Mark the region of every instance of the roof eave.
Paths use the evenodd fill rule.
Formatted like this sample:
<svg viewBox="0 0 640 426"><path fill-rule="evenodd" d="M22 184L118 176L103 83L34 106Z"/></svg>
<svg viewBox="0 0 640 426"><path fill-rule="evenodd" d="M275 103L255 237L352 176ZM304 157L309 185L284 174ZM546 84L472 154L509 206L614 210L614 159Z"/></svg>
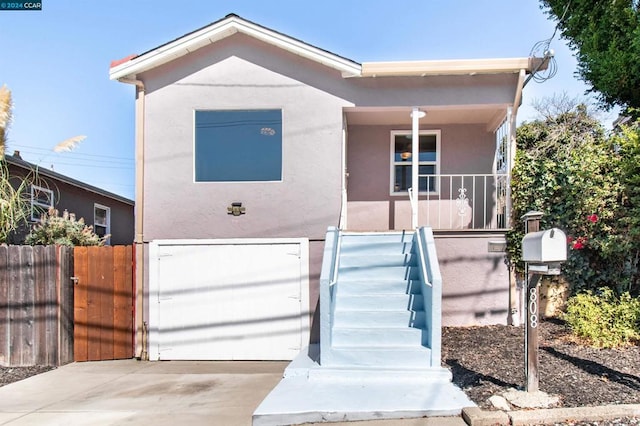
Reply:
<svg viewBox="0 0 640 426"><path fill-rule="evenodd" d="M111 192L80 181L50 170L38 166L25 160L14 157L14 156L7 155L3 158L7 163L17 167L19 167L28 172L36 171L38 174L57 181L71 185L83 190L97 194L104 197L110 198L119 202L133 206L136 205L134 201L127 198Z"/></svg>
<svg viewBox="0 0 640 426"><path fill-rule="evenodd" d="M366 62L362 64L362 77L407 76L465 75L488 74L502 74L519 73L521 69L530 73L539 62L541 58L526 58L519 58L481 59L453 60L411 61L383 62ZM547 68L545 63L540 69Z"/></svg>
<svg viewBox="0 0 640 426"><path fill-rule="evenodd" d="M361 71L360 64L279 33L232 15L226 18L150 51L110 68L110 80L135 79L137 75L190 53L200 48L240 32L293 53L335 69L346 75L359 75Z"/></svg>

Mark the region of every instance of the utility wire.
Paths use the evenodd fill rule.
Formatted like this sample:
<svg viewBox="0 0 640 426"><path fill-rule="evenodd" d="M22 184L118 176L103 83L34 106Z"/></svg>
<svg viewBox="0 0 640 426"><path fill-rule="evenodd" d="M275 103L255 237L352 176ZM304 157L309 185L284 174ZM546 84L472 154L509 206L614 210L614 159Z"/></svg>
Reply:
<svg viewBox="0 0 640 426"><path fill-rule="evenodd" d="M565 6L563 13L555 27L553 32L550 38L537 42L532 48L529 55L530 57L543 58L543 60L540 65L536 68L525 82L525 84L532 79L537 83L542 83L554 77L557 72L557 63L555 59L553 50L550 47L551 43L555 37L560 24L564 19L569 9L571 2L571 0ZM547 62L547 68L540 72L540 68Z"/></svg>

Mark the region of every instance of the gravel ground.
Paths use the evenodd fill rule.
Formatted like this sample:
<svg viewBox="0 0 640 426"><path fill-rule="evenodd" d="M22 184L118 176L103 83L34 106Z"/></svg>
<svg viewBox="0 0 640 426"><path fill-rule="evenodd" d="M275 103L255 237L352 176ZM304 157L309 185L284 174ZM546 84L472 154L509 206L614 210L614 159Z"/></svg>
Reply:
<svg viewBox="0 0 640 426"><path fill-rule="evenodd" d="M29 377L35 375L49 371L55 367L41 366L17 367L4 367L0 366L0 387Z"/></svg>

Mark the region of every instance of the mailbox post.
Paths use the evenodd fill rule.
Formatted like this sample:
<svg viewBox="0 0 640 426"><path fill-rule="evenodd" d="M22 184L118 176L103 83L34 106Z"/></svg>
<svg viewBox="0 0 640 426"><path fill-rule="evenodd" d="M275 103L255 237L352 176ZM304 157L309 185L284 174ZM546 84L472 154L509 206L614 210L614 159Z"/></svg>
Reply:
<svg viewBox="0 0 640 426"><path fill-rule="evenodd" d="M539 316L539 295L538 286L542 275L558 275L560 271L560 264L565 261L567 256L566 237L562 231L556 228L544 231L539 231L539 223L543 213L535 212L530 212L524 215L526 234L522 241L522 258L525 263L525 270L527 281L525 345L525 358L526 392L538 392L539 384L539 338L538 334Z"/></svg>

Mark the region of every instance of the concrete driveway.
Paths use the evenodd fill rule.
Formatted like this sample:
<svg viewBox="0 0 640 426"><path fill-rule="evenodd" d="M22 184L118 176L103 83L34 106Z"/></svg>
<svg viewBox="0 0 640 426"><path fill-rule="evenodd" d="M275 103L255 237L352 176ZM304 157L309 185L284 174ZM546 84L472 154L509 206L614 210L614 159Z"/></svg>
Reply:
<svg viewBox="0 0 640 426"><path fill-rule="evenodd" d="M279 381L288 362L201 362L181 361L149 362L133 360L112 361L74 363L0 388L0 425L22 426L31 425L58 425L63 426L86 425L197 425L250 426L254 410ZM444 419L417 419L389 421L356 422L349 425L364 423L368 426L415 425L464 425L461 417Z"/></svg>

